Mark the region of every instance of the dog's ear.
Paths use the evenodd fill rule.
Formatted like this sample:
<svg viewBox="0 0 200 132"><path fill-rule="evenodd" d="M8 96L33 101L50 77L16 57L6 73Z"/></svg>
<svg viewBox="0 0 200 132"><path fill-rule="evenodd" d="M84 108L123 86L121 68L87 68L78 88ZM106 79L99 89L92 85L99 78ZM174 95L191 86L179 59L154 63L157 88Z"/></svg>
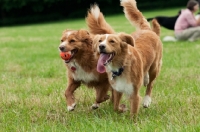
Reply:
<svg viewBox="0 0 200 132"><path fill-rule="evenodd" d="M98 47L99 40L101 35L96 35L92 38L94 38L93 41L93 51L96 52Z"/></svg>
<svg viewBox="0 0 200 132"><path fill-rule="evenodd" d="M87 30L81 29L79 30L78 31L78 35L77 35L81 41L85 42L90 45L92 45L92 40L90 36L90 34Z"/></svg>
<svg viewBox="0 0 200 132"><path fill-rule="evenodd" d="M128 34L122 33L120 33L119 36L123 42L124 42L132 46L134 46L135 41L134 40L132 36Z"/></svg>

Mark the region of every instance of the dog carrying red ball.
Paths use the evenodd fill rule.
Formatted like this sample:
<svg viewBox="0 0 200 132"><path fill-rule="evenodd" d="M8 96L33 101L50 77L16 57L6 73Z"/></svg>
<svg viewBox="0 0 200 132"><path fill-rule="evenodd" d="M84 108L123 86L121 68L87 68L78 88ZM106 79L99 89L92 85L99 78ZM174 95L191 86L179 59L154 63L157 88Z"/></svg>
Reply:
<svg viewBox="0 0 200 132"><path fill-rule="evenodd" d="M71 56L71 53L69 52L60 52L60 57L64 60L69 60Z"/></svg>

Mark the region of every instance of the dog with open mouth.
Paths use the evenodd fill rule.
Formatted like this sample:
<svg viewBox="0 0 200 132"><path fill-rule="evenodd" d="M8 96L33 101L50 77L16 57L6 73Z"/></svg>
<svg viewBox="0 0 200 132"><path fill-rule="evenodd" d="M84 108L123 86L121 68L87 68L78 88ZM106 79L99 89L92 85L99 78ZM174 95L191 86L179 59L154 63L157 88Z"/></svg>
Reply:
<svg viewBox="0 0 200 132"><path fill-rule="evenodd" d="M160 71L162 63L162 43L159 36L160 30L160 26L156 20L152 20L153 28L151 29L150 25L139 10L137 8L135 0L121 0L121 4L124 8L124 12L126 17L132 25L136 26L138 30L131 35L123 33L114 34L110 34L96 35L93 42L96 54L99 58L97 66L97 71L101 73L107 72L110 84L114 90L114 110L120 111L124 112L127 108L123 105L120 105L120 100L123 93L129 97L130 101L130 111L131 115L136 115L139 109L140 99L139 89L143 84L147 87L146 92L144 99L143 106L146 108L150 106L151 100L151 93L153 86L153 84Z"/></svg>
<svg viewBox="0 0 200 132"><path fill-rule="evenodd" d="M62 35L61 40L59 47L60 52L64 52L68 53L70 57L64 60L65 63L67 68L67 78L68 76L67 82L68 80L67 88L65 92L66 101L67 103L67 107L68 111L70 111L74 110L76 105L75 101L74 92L81 84L85 84L87 86L95 89L96 93L96 99L93 105L92 104L92 109L94 109L98 108L100 104L110 98L107 94L109 89L111 89L111 87L109 83L108 78L106 73L101 73L97 72L96 68L97 62L98 61L94 54L92 47L93 42L92 44L93 38L94 36L86 30L82 29L78 30L65 30ZM88 12L87 18L86 18L88 22L95 24L100 24L96 29L100 34L107 33L114 33L114 31L109 24L107 24L102 13L100 11L97 5L93 5ZM112 101L112 96L111 99Z"/></svg>

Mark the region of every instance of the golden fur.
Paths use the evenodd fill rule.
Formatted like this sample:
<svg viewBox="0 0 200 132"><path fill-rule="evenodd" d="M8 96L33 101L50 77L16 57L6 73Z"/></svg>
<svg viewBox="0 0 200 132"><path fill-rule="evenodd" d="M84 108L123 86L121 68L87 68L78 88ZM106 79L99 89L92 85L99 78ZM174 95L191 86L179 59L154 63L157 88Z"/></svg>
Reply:
<svg viewBox="0 0 200 132"><path fill-rule="evenodd" d="M135 0L122 0L120 4L124 7L124 11L127 18L132 24L137 26L138 31L134 32L132 35L124 34L126 33L112 34L96 35L93 42L94 49L96 49L96 53L100 56L97 68L98 72L104 72L104 68L102 68L102 64L103 64L108 75L109 81L111 85L114 90L114 109L116 110L123 111L127 109L123 105L119 105L120 100L123 92L130 97L130 109L131 114L137 114L139 109L140 99L139 90L143 83L147 87L146 91L146 95L144 99L143 106L145 107L149 107L151 100L151 92L153 87L153 83L158 75L162 64L162 43L159 37L160 31L160 27L156 20L153 21L153 29L151 29L150 25L143 16L141 12L137 8Z"/></svg>
<svg viewBox="0 0 200 132"><path fill-rule="evenodd" d="M93 34L108 34L115 33L115 32L112 28L105 20L103 15L100 11L99 7L95 4L91 6L90 10L89 10L86 18L86 22L89 28L89 32Z"/></svg>
<svg viewBox="0 0 200 132"><path fill-rule="evenodd" d="M79 86L80 88L81 83L85 84L86 86L94 88L96 91L96 98L95 102L92 106L93 110L94 109L98 108L100 103L110 98L108 97L107 93L110 87L108 80L106 72L102 74L97 72L96 68L97 62L97 58L95 57L94 56L92 48L92 43L93 35L87 31L82 29L78 30L64 30L61 38L61 42L59 46L60 52L70 52L73 54L70 60L65 62L67 69L67 75L68 79L67 88L65 92L65 94L67 105L68 110L70 111L74 110L74 109L76 105L75 101L74 92ZM98 7L99 6L93 5L95 6L91 6L90 10L88 11L88 15L87 20L92 21L93 19L97 19L95 21L99 24L98 27L98 33L111 33L115 31L106 23L106 22L103 15L100 11ZM98 15L95 14L97 13Z"/></svg>

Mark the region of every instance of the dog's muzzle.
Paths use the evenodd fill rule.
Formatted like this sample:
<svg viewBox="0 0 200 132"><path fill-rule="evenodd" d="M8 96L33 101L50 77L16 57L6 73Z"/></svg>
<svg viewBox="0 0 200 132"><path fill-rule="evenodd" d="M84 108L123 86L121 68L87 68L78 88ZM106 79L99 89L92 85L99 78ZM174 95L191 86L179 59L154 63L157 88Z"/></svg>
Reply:
<svg viewBox="0 0 200 132"><path fill-rule="evenodd" d="M99 48L100 52L105 52L106 46L103 44L101 44L100 46L99 44Z"/></svg>
<svg viewBox="0 0 200 132"><path fill-rule="evenodd" d="M62 45L60 46L59 47L60 51L64 52L65 48L66 47Z"/></svg>

